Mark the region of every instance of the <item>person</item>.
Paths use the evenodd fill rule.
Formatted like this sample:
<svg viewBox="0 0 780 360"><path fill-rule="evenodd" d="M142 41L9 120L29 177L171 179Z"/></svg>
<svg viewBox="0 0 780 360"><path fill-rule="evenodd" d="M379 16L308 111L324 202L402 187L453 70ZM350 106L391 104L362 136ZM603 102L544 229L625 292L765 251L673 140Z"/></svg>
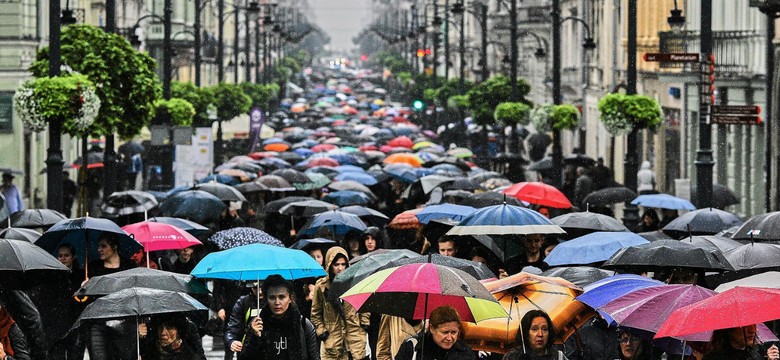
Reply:
<svg viewBox="0 0 780 360"><path fill-rule="evenodd" d="M539 310L530 310L525 314L521 320L516 340L517 346L506 354L503 360L536 359L562 360L567 359L563 352L557 350L553 347L556 334L552 321L546 312Z"/></svg>
<svg viewBox="0 0 780 360"><path fill-rule="evenodd" d="M573 204L583 209L587 208L587 204L583 204L583 201L587 195L588 195L593 191L594 187L592 178L588 175L587 170L583 167L577 167L576 171L577 177L575 185L575 194Z"/></svg>
<svg viewBox="0 0 780 360"><path fill-rule="evenodd" d="M31 360L27 341L21 329L16 323L5 308L0 308L0 359L9 360Z"/></svg>
<svg viewBox="0 0 780 360"><path fill-rule="evenodd" d="M78 189L76 184L73 180L69 179L69 174L67 171L63 171L63 213L66 217L70 218L72 213L72 208L76 197L78 193Z"/></svg>
<svg viewBox="0 0 780 360"><path fill-rule="evenodd" d="M86 345L78 331L68 332L78 316L84 308L84 304L74 300L73 294L78 290L84 279L84 271L80 267L76 258L75 248L70 244L62 244L57 249L58 260L69 269L66 280L49 283L37 288L30 293L40 312L49 346L49 359L55 360L66 359L82 359Z"/></svg>
<svg viewBox="0 0 780 360"><path fill-rule="evenodd" d="M747 326L717 330L713 333L712 342L713 350L703 356L703 360L757 360L765 358L760 353L756 339L756 324ZM772 360L777 360L780 356L777 345L773 345L766 350L766 358Z"/></svg>
<svg viewBox="0 0 780 360"><path fill-rule="evenodd" d="M598 190L612 186L614 180L613 179L612 172L609 168L605 166L603 157L598 157L597 163L592 172L592 176L593 180L594 190Z"/></svg>
<svg viewBox="0 0 780 360"><path fill-rule="evenodd" d="M325 257L325 262L328 274L316 282L313 297L311 312L311 322L315 327L318 338L321 342L320 357L324 359L363 359L366 355L367 330L370 324L368 313L358 314L355 308L351 305L338 299L328 299L329 292L333 279L348 267L347 251L335 245L328 250Z"/></svg>
<svg viewBox="0 0 780 360"><path fill-rule="evenodd" d="M205 354L196 325L180 314L168 314L153 317L149 324L143 323L138 326L141 359L146 360L206 360Z"/></svg>
<svg viewBox="0 0 780 360"><path fill-rule="evenodd" d="M390 360L394 359L404 340L416 335L423 329L423 322L420 320L413 320L385 314L381 315L376 350L376 360Z"/></svg>
<svg viewBox="0 0 780 360"><path fill-rule="evenodd" d="M449 237L443 237L438 239L438 251L439 255L453 257L457 256L457 249L458 251L457 245L454 239Z"/></svg>
<svg viewBox="0 0 780 360"><path fill-rule="evenodd" d="M245 330L248 325L248 320L253 317L257 316L258 312L265 304L264 296L263 296L260 282L250 282L245 286L251 288L251 293L238 298L233 307L224 334L224 341L226 348L235 353L241 353L243 346L243 342L245 338Z"/></svg>
<svg viewBox="0 0 780 360"><path fill-rule="evenodd" d="M430 314L427 330L405 340L401 345L395 357L396 360L432 360L436 359L459 360L467 360L476 359L475 353L462 340L463 332L460 315L454 307L447 305L436 307Z"/></svg>
<svg viewBox="0 0 780 360"><path fill-rule="evenodd" d="M657 212L653 209L648 208L643 212L640 223L637 228L635 232L639 233L644 232L656 231L660 229L660 221Z"/></svg>
<svg viewBox="0 0 780 360"><path fill-rule="evenodd" d="M363 243L359 237L356 237L349 233L345 239L345 243L347 244L348 254L350 260L362 255L366 253L366 250Z"/></svg>
<svg viewBox="0 0 780 360"><path fill-rule="evenodd" d="M619 333L616 326L609 326L608 322L598 313L589 320L580 326L565 342L563 348L564 353L569 359L586 360L592 360L617 359L620 352Z"/></svg>
<svg viewBox="0 0 780 360"><path fill-rule="evenodd" d="M678 211L673 209L663 209L662 214L663 214L663 218L659 225L660 228L663 228L671 222L678 217Z"/></svg>
<svg viewBox="0 0 780 360"><path fill-rule="evenodd" d="M522 246L525 251L511 258L507 261L506 275L512 275L517 273L527 266L535 267L544 271L550 268L544 261L545 257L542 247L545 242L544 234L528 234L522 240Z"/></svg>
<svg viewBox="0 0 780 360"><path fill-rule="evenodd" d="M366 251L368 253L372 252L382 247L380 243L380 229L374 226L369 226L363 233L363 240Z"/></svg>
<svg viewBox="0 0 780 360"><path fill-rule="evenodd" d="M640 169L637 173L637 190L640 195L653 193L655 190L656 178L655 174L651 168L651 163L648 161L643 161Z"/></svg>
<svg viewBox="0 0 780 360"><path fill-rule="evenodd" d="M133 268L134 267L132 262L121 257L119 253L119 240L115 235L104 233L98 240L98 250L99 259L90 262L87 269L89 277L104 275L113 273Z"/></svg>
<svg viewBox="0 0 780 360"><path fill-rule="evenodd" d="M187 247L176 251L177 257L172 266L172 272L183 274L189 274L193 270L197 263L193 258L194 251L193 247Z"/></svg>
<svg viewBox="0 0 780 360"><path fill-rule="evenodd" d="M635 335L625 330L622 330L619 335L618 339L619 343L619 355L618 360L651 360L660 358L658 355L654 356L653 348L649 341L641 337Z"/></svg>
<svg viewBox="0 0 780 360"><path fill-rule="evenodd" d="M13 183L14 175L8 172L2 173L2 185L0 185L0 191L6 200L6 205L10 213L14 213L18 211L24 210L24 204L19 189Z"/></svg>
<svg viewBox="0 0 780 360"><path fill-rule="evenodd" d="M323 266L324 259L323 252L322 248L316 247L311 247L307 252L316 262L322 266Z"/></svg>
<svg viewBox="0 0 780 360"><path fill-rule="evenodd" d="M314 327L310 321L301 315L294 303L292 284L278 275L270 275L263 283L262 290L266 300L266 306L261 310L259 315L251 319L247 339L239 356L239 360L276 360L320 360L320 343L317 337Z"/></svg>

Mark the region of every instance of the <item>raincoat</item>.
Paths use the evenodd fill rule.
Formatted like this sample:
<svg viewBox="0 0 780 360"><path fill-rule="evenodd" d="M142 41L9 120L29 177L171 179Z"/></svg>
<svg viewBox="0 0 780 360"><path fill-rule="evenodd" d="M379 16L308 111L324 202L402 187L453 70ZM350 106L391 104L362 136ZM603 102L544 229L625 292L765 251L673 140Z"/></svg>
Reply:
<svg viewBox="0 0 780 360"><path fill-rule="evenodd" d="M379 336L377 342L377 351L376 360L392 360L405 340L419 333L422 329L423 321L417 321L416 325L412 325L403 318L389 315L382 315L381 321L379 327Z"/></svg>

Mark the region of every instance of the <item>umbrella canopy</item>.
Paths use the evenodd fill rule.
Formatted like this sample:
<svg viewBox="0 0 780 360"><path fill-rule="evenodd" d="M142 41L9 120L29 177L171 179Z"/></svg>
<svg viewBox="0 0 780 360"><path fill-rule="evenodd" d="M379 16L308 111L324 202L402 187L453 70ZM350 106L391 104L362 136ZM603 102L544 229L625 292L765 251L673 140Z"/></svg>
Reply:
<svg viewBox="0 0 780 360"><path fill-rule="evenodd" d="M265 191L270 191L271 189L261 183L254 181L248 182L239 184L235 186L236 190L237 190L243 194L247 194Z"/></svg>
<svg viewBox="0 0 780 360"><path fill-rule="evenodd" d="M194 221L198 223L208 223L218 220L222 212L227 207L221 199L207 192L199 190L190 190L178 193L164 200L160 205L160 210L163 215L174 217L179 217Z"/></svg>
<svg viewBox="0 0 780 360"><path fill-rule="evenodd" d="M456 309L464 321L477 322L485 319L506 317L507 313L484 286L477 280L463 271L433 264L411 264L383 270L368 277L351 288L340 298L352 305L360 312L368 312L392 315L412 319L428 319L431 311L441 305L450 305Z"/></svg>
<svg viewBox="0 0 780 360"><path fill-rule="evenodd" d="M282 178L294 186L297 184L304 184L312 182L305 174L296 170L290 169L283 169L277 170L272 172L271 175L276 175Z"/></svg>
<svg viewBox="0 0 780 360"><path fill-rule="evenodd" d="M606 206L618 203L626 202L636 198L637 194L633 191L624 187L610 187L592 192L583 199L582 203L594 206Z"/></svg>
<svg viewBox="0 0 780 360"><path fill-rule="evenodd" d="M503 204L480 209L462 220L459 224L446 233L449 235L501 235L524 234L566 234L561 228L554 224L547 218L536 211L521 207Z"/></svg>
<svg viewBox="0 0 780 360"><path fill-rule="evenodd" d="M207 310L209 309L186 293L171 291L137 287L119 291L100 298L86 307L77 320L74 328L79 326L84 322L90 320L117 319L157 314L187 312L192 311Z"/></svg>
<svg viewBox="0 0 780 360"><path fill-rule="evenodd" d="M698 247L721 251L725 255L726 252L742 245L741 243L726 237L714 235L709 236L705 236L693 236L681 239L681 242L693 244Z"/></svg>
<svg viewBox="0 0 780 360"><path fill-rule="evenodd" d="M363 192L345 190L341 191L332 192L325 196L323 200L330 202L339 206L362 205L366 205L372 202L371 198Z"/></svg>
<svg viewBox="0 0 780 360"><path fill-rule="evenodd" d="M54 225L34 243L52 254L56 254L58 247L63 244L72 244L76 250L76 257L80 259L80 263L85 264L98 258L98 240L103 234L117 237L119 241L119 252L121 257L128 258L137 251L142 249L142 245L133 239L115 223L106 219L87 217L63 220ZM86 254L86 259L82 257Z"/></svg>
<svg viewBox="0 0 780 360"><path fill-rule="evenodd" d="M289 182L281 177L274 175L264 175L255 180L257 182L267 187L272 191L294 191L295 189Z"/></svg>
<svg viewBox="0 0 780 360"><path fill-rule="evenodd" d="M268 214L275 213L279 213L280 210L285 206L292 203L311 200L313 199L311 197L295 196L286 197L281 199L268 202L264 207L264 211Z"/></svg>
<svg viewBox="0 0 780 360"><path fill-rule="evenodd" d="M602 232L628 232L629 230L624 225L614 218L601 214L589 212L575 212L558 216L552 219L553 223L559 226L569 234L576 233L581 236L591 232L601 231Z"/></svg>
<svg viewBox="0 0 780 360"><path fill-rule="evenodd" d="M417 257L420 255L410 250L402 249L381 249L361 256L359 260L354 262L350 260L350 266L334 278L329 289L328 299L337 299L355 285L369 276L377 272L384 266L393 261Z"/></svg>
<svg viewBox="0 0 780 360"><path fill-rule="evenodd" d="M494 279L498 277L484 264L450 256L445 256L437 254L430 254L428 255L416 256L411 258L407 258L390 261L390 262L378 269L379 270L411 264L420 264L429 263L444 266L461 270L467 273L473 277L479 280Z"/></svg>
<svg viewBox="0 0 780 360"><path fill-rule="evenodd" d="M577 300L586 304L594 308L600 308L611 301L636 290L654 286L662 286L662 282L643 276L631 274L621 274L612 276L595 282L584 287L584 293L577 297Z"/></svg>
<svg viewBox="0 0 780 360"><path fill-rule="evenodd" d="M427 224L432 220L447 218L457 221L461 221L468 216L478 210L472 207L445 203L446 204L432 205L427 206L415 214L421 224Z"/></svg>
<svg viewBox="0 0 780 360"><path fill-rule="evenodd" d="M252 244L262 244L271 246L284 247L283 243L277 239L263 231L258 229L246 227L238 227L219 231L209 237L207 241L216 245L220 250L224 250Z"/></svg>
<svg viewBox="0 0 780 360"><path fill-rule="evenodd" d="M780 289L780 272L776 271L769 271L747 277L737 280L721 284L715 290L716 292L721 293L727 290L739 287L775 288L776 289Z"/></svg>
<svg viewBox="0 0 780 360"><path fill-rule="evenodd" d="M172 225L156 222L149 222L145 221L132 224L122 227L122 229L143 245L146 252L165 250L170 250L183 249L191 246L202 245L202 242L189 233Z"/></svg>
<svg viewBox="0 0 780 360"><path fill-rule="evenodd" d="M690 201L667 194L650 194L646 195L639 195L638 197L631 201L631 204L645 207L665 209L676 210L695 210L696 208Z"/></svg>
<svg viewBox="0 0 780 360"><path fill-rule="evenodd" d="M387 226L392 229L398 230L411 229L417 229L421 227L421 224L419 220L416 216L416 213L422 210L418 208L404 211L395 216L390 222Z"/></svg>
<svg viewBox="0 0 780 360"><path fill-rule="evenodd" d="M127 289L137 287L171 291L195 294L205 294L209 293L208 288L201 282L190 275L182 274L166 271L140 267L109 274L90 278L76 293L79 296L103 296Z"/></svg>
<svg viewBox="0 0 780 360"><path fill-rule="evenodd" d="M398 153L394 154L391 154L381 161L385 164L407 164L413 167L418 168L422 166L423 161L417 156L412 154L406 153Z"/></svg>
<svg viewBox="0 0 780 360"><path fill-rule="evenodd" d="M115 192L108 196L105 201L101 206L103 213L110 215L128 215L138 213L143 213L153 208L158 205L156 198L152 195L146 192L130 190L130 191Z"/></svg>
<svg viewBox="0 0 780 360"><path fill-rule="evenodd" d="M360 183L353 181L347 180L345 181L336 181L328 184L328 188L337 191L358 191L364 193L372 198L376 198L375 194L367 187Z"/></svg>
<svg viewBox="0 0 780 360"><path fill-rule="evenodd" d="M758 215L751 218L740 227L732 237L734 240L755 240L776 241L780 241L780 212L772 212L764 214Z"/></svg>
<svg viewBox="0 0 780 360"><path fill-rule="evenodd" d="M729 228L740 225L743 223L736 215L725 211L711 208L706 208L692 211L684 214L671 221L662 229L665 233L671 236L679 238L690 235L712 235Z"/></svg>
<svg viewBox="0 0 780 360"><path fill-rule="evenodd" d="M566 196L553 186L539 182L522 182L511 186L501 192L514 197L518 199L532 204L554 208L568 209L573 206Z"/></svg>
<svg viewBox="0 0 780 360"><path fill-rule="evenodd" d="M545 262L551 266L574 265L582 265L598 263L608 260L617 252L622 249L632 246L644 244L649 244L649 242L640 236L630 232L596 232L567 241L555 247L545 259Z"/></svg>
<svg viewBox="0 0 780 360"><path fill-rule="evenodd" d="M414 143L413 142L409 137L405 136L400 136L398 137L393 139L387 142L387 145L391 147L399 147L410 148L410 149L414 147Z"/></svg>
<svg viewBox="0 0 780 360"><path fill-rule="evenodd" d="M200 190L211 194L218 198L222 201L247 201L245 197L234 187L222 184L211 182L208 183L198 184L193 187L194 190Z"/></svg>
<svg viewBox="0 0 780 360"><path fill-rule="evenodd" d="M25 289L43 283L50 281L58 280L58 276L65 276L69 270L54 257L43 249L27 241L4 239L0 239L0 282L0 286L6 289Z"/></svg>
<svg viewBox="0 0 780 360"><path fill-rule="evenodd" d="M390 220L387 216L380 212L376 210L362 206L348 206L346 207L342 207L339 211L350 213L356 215L362 219L366 220L371 225L381 228L385 226Z"/></svg>
<svg viewBox="0 0 780 360"><path fill-rule="evenodd" d="M363 172L342 172L335 177L334 180L339 181L353 181L359 183L363 185L370 186L376 185L378 182L376 178L367 173Z"/></svg>
<svg viewBox="0 0 780 360"><path fill-rule="evenodd" d="M319 200L315 200L310 198L308 200L293 202L282 207L278 212L285 215L292 215L302 217L310 217L320 213L326 212L331 210L335 210L338 206L331 203Z"/></svg>
<svg viewBox="0 0 780 360"><path fill-rule="evenodd" d="M326 249L337 245L336 241L328 239L322 238L313 238L311 239L302 239L297 241L290 246L291 249L296 249L306 251L311 248L321 248L325 254Z"/></svg>
<svg viewBox="0 0 780 360"><path fill-rule="evenodd" d="M461 190L473 192L475 191L484 190L484 188L479 183L474 180L463 178L459 178L447 184L443 187L447 190ZM438 169L436 173L441 173ZM457 176L461 176L459 173Z"/></svg>
<svg viewBox="0 0 780 360"><path fill-rule="evenodd" d="M67 219L67 217L58 211L47 209L25 209L11 214L10 218L12 227L23 228L32 228L49 227L62 220Z"/></svg>
<svg viewBox="0 0 780 360"><path fill-rule="evenodd" d="M254 281L263 280L270 275L277 274L288 280L325 276L327 272L311 256L304 251L263 244L251 244L209 254L200 261L190 274L199 278L236 280L241 281Z"/></svg>
<svg viewBox="0 0 780 360"><path fill-rule="evenodd" d="M457 148L451 149L447 151L447 154L454 157L462 159L466 158L470 158L474 156L473 152L469 149L460 147L462 148Z"/></svg>
<svg viewBox="0 0 780 360"><path fill-rule="evenodd" d="M394 178L405 183L414 183L419 178L418 173L414 169L416 168L406 164L401 163L395 164L388 165L384 167L384 171L393 178Z"/></svg>
<svg viewBox="0 0 780 360"><path fill-rule="evenodd" d="M87 168L90 169L104 167L103 159L105 154L102 152L89 151L87 154ZM71 165L72 168L79 168L83 165L84 161L83 156L79 156Z"/></svg>
<svg viewBox="0 0 780 360"><path fill-rule="evenodd" d="M317 173L304 173L309 178L311 182L307 184L310 189L318 189L326 186L333 181L327 176L323 174ZM300 188L300 184L299 187Z"/></svg>
<svg viewBox="0 0 780 360"><path fill-rule="evenodd" d="M532 163L528 166L528 170L535 171L545 171L554 169L555 167L553 163L552 158L547 157Z"/></svg>
<svg viewBox="0 0 780 360"><path fill-rule="evenodd" d="M628 247L616 252L603 266L607 268L632 268L639 269L680 268L690 268L710 270L735 270L721 252L697 247L691 244L675 240L659 240L646 244Z"/></svg>
<svg viewBox="0 0 780 360"><path fill-rule="evenodd" d="M36 241L42 234L36 231L31 229L21 228L7 228L0 231L0 239L15 240L30 242L32 243Z"/></svg>
<svg viewBox="0 0 780 360"><path fill-rule="evenodd" d="M719 209L723 209L731 205L735 205L740 203L740 196L732 190L725 186L718 184L713 184L712 189L711 206ZM691 186L691 194L690 192L691 199L697 199L697 186Z"/></svg>
<svg viewBox="0 0 780 360"><path fill-rule="evenodd" d="M189 220L171 217L153 217L146 220L152 222L157 222L172 225L185 231L195 236L200 236L198 235L204 234L210 231L208 228L197 223Z"/></svg>
<svg viewBox="0 0 780 360"><path fill-rule="evenodd" d="M580 266L578 267L556 267L545 271L540 275L550 277L559 277L571 282L576 285L582 287L589 285L595 282L609 277L615 274L614 272L587 266Z"/></svg>
<svg viewBox="0 0 780 360"><path fill-rule="evenodd" d="M339 211L330 211L318 214L311 218L303 227L300 232L301 235L315 235L321 231L326 231L331 234L336 235L344 235L351 231L357 231L361 232L367 228L364 222L356 215Z"/></svg>
<svg viewBox="0 0 780 360"><path fill-rule="evenodd" d="M764 243L748 243L722 253L735 270L759 269L766 268L774 268L780 266L780 245Z"/></svg>
<svg viewBox="0 0 780 360"><path fill-rule="evenodd" d="M471 206L477 208L483 208L491 206L506 204L516 206L523 206L522 202L516 198L495 192L485 192L483 193L477 193L463 199L460 203L460 205Z"/></svg>

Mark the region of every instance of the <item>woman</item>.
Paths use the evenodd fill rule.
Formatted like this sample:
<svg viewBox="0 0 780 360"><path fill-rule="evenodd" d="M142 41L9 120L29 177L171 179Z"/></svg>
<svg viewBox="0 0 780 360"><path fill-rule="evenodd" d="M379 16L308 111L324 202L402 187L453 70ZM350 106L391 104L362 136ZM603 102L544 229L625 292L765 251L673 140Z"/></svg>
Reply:
<svg viewBox="0 0 780 360"><path fill-rule="evenodd" d="M102 234L98 241L98 251L99 259L89 263L88 270L89 277L92 277L109 274L133 268L133 264L129 261L120 257L119 252L119 240L116 236L107 234Z"/></svg>
<svg viewBox="0 0 780 360"><path fill-rule="evenodd" d="M366 254L366 250L363 243L362 239L358 237L349 235L345 240L346 246L349 256L350 260L362 255Z"/></svg>
<svg viewBox="0 0 780 360"><path fill-rule="evenodd" d="M259 316L253 318L250 322L250 330L241 352L239 354L238 360L269 360L273 359L290 360L320 360L320 346L314 327L310 321L301 315L294 303L293 292L293 285L278 275L271 275L263 282L262 290L266 300L266 304L262 309Z"/></svg>
<svg viewBox="0 0 780 360"><path fill-rule="evenodd" d="M463 335L461 319L456 309L448 305L444 305L433 310L430 315L427 331L416 335L404 341L395 357L396 360L432 360L436 359L459 360L477 359L475 353L461 339Z"/></svg>
<svg viewBox="0 0 780 360"><path fill-rule="evenodd" d="M639 233L644 232L656 231L660 229L660 221L656 210L647 208L642 215L640 224L638 226L635 232Z"/></svg>
<svg viewBox="0 0 780 360"><path fill-rule="evenodd" d="M29 360L30 356L27 341L19 326L15 322L8 313L5 308L0 308L0 359L7 360Z"/></svg>
<svg viewBox="0 0 780 360"><path fill-rule="evenodd" d="M556 350L553 346L555 335L555 331L553 323L547 313L540 310L531 310L525 314L521 321L516 340L518 345L512 350L504 356L504 360L532 359L535 360L563 360L567 359L561 351Z"/></svg>
<svg viewBox="0 0 780 360"><path fill-rule="evenodd" d="M619 343L619 360L646 360L655 359L659 357L653 357L652 345L646 340L627 331L624 330L620 332L618 337Z"/></svg>
<svg viewBox="0 0 780 360"><path fill-rule="evenodd" d="M141 340L141 358L144 360L188 360L192 359L205 360L206 358L197 330L197 326L182 315L174 314L153 318L148 327L144 324L139 324L139 336Z"/></svg>
<svg viewBox="0 0 780 360"><path fill-rule="evenodd" d="M369 226L363 233L363 237L364 247L367 253L372 252L382 247L380 240L380 229L373 226Z"/></svg>
<svg viewBox="0 0 780 360"><path fill-rule="evenodd" d="M764 358L760 353L756 339L756 325L750 325L748 326L718 330L714 332L712 339L713 350L706 354L702 360L759 360ZM766 358L770 360L776 360L780 357L777 346L773 345L766 351Z"/></svg>

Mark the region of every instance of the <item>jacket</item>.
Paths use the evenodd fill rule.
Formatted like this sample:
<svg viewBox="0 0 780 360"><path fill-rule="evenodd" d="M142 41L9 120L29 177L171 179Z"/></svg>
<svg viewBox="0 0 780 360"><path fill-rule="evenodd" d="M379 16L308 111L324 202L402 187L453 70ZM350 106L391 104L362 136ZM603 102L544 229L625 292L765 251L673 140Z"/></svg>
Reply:
<svg viewBox="0 0 780 360"><path fill-rule="evenodd" d="M376 360L392 360L404 341L420 332L422 329L423 322L419 321L416 325L412 325L404 319L399 317L387 315L382 315L379 327L379 336L377 341Z"/></svg>
<svg viewBox="0 0 780 360"><path fill-rule="evenodd" d="M423 333L420 333L404 341L395 357L396 360L476 360L476 354L459 338L452 347L447 351L442 350L434 341L430 333L425 333L425 351L422 351L423 347L422 341Z"/></svg>
<svg viewBox="0 0 780 360"><path fill-rule="evenodd" d="M230 348L230 344L234 341L238 341L243 343L247 328L247 312L252 308L256 306L256 297L252 295L244 295L238 299L232 309L224 335L225 348ZM261 308L265 305L265 301L261 301Z"/></svg>
<svg viewBox="0 0 780 360"><path fill-rule="evenodd" d="M327 332L327 337L323 339L320 352L323 359L347 359L351 353L352 359L363 359L366 355L367 332L363 329L369 326L370 313L359 314L349 303L340 301L335 302L328 299L328 294L330 283L330 267L339 254L348 259L346 250L337 246L329 249L326 254L324 263L329 275L320 279L316 282L312 300L311 321L315 327L318 338Z"/></svg>
<svg viewBox="0 0 780 360"><path fill-rule="evenodd" d="M176 353L168 353L161 351L158 347L158 337L155 330L151 329L149 336L141 339L141 356L143 360L206 360L205 352L202 346L202 342L196 324L188 320L186 324L188 328L182 337L183 342L181 348Z"/></svg>
<svg viewBox="0 0 780 360"><path fill-rule="evenodd" d="M87 329L88 340L87 345L89 356L91 360L132 360L138 358L136 347L136 339L137 329L135 320L107 320L109 321L100 322L93 324Z"/></svg>
<svg viewBox="0 0 780 360"><path fill-rule="evenodd" d="M24 335L27 340L27 346L29 350L30 358L34 360L43 360L48 359L42 320L41 316L37 308L27 294L20 290L10 290L0 289L0 301L14 320Z"/></svg>
<svg viewBox="0 0 780 360"><path fill-rule="evenodd" d="M637 172L637 191L651 191L655 189L655 185L656 179L655 175L651 168L651 163L648 161L644 161L641 165L641 169Z"/></svg>
<svg viewBox="0 0 780 360"><path fill-rule="evenodd" d="M320 343L317 337L314 327L310 321L302 316L296 309L295 313L300 319L301 333L299 341L302 345L302 355L300 360L320 360ZM261 337L258 337L251 331L247 333L247 339L243 349L238 355L238 360L261 360L274 357L273 353L266 353L268 350L266 344ZM263 334L265 334L269 325L264 321L264 330ZM265 309L264 314L269 314L271 310Z"/></svg>
<svg viewBox="0 0 780 360"><path fill-rule="evenodd" d="M31 359L26 338L17 324L13 324L10 329L8 335L9 339L14 352L14 356L8 356L7 359L10 360L29 360Z"/></svg>

